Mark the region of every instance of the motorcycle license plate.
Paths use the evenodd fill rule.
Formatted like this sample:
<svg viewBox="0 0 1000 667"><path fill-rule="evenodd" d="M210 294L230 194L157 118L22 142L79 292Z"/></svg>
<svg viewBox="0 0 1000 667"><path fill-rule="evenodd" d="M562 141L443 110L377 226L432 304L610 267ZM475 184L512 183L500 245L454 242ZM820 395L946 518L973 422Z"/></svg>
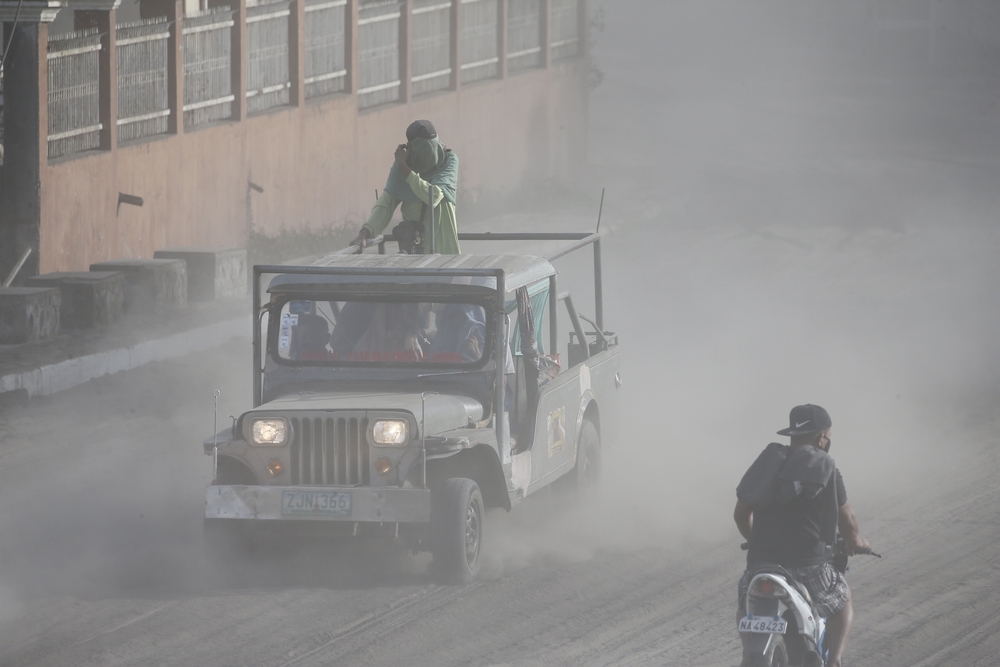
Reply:
<svg viewBox="0 0 1000 667"><path fill-rule="evenodd" d="M739 632L762 633L773 634L771 633L784 634L787 626L787 621L778 617L761 617L747 616L739 620Z"/></svg>
<svg viewBox="0 0 1000 667"><path fill-rule="evenodd" d="M303 491L284 491L282 499L282 514L289 515L308 515L347 516L351 515L351 497L349 492Z"/></svg>

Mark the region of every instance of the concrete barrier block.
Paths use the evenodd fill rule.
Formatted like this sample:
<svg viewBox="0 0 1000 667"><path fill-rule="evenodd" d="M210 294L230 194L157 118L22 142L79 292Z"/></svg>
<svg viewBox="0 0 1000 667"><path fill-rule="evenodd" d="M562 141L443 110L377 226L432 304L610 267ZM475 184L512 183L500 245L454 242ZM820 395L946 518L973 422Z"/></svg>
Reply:
<svg viewBox="0 0 1000 667"><path fill-rule="evenodd" d="M92 264L89 270L93 272L102 272L115 271L124 274L125 287L124 296L124 312L129 313L147 313L166 307L187 305L187 275L185 261L173 259L130 259L128 260L114 260Z"/></svg>
<svg viewBox="0 0 1000 667"><path fill-rule="evenodd" d="M93 271L91 272L62 272L46 274L32 277L27 280L27 285L33 287L54 287L59 289L61 294L60 325L63 330L75 328L80 329L111 325L122 318L125 289L125 279L122 272Z"/></svg>
<svg viewBox="0 0 1000 667"><path fill-rule="evenodd" d="M241 248L218 249L208 248L169 248L155 251L154 258L171 259L180 259L185 261L188 275L188 298L193 301L209 301L222 297L241 296L247 294L247 259L246 250Z"/></svg>
<svg viewBox="0 0 1000 667"><path fill-rule="evenodd" d="M16 288L0 288L0 344L17 344L49 338L59 333L60 320L60 303L61 299L59 290L54 288L20 287Z"/></svg>

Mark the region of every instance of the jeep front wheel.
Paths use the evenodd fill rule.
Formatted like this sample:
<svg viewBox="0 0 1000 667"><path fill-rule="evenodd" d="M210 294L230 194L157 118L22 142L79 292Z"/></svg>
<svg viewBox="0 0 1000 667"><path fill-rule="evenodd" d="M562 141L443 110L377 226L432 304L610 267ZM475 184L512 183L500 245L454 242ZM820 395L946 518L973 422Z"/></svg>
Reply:
<svg viewBox="0 0 1000 667"><path fill-rule="evenodd" d="M483 535L484 506L480 489L474 480L463 478L452 478L447 480L433 494L431 521L433 562L439 573L445 580L460 583L466 583L474 579L479 570Z"/></svg>
<svg viewBox="0 0 1000 667"><path fill-rule="evenodd" d="M212 585L220 585L225 588L238 588L250 585L251 580L248 567L254 555L255 545L250 527L245 521L229 519L214 519L204 518L203 523L203 544L205 556L205 574Z"/></svg>
<svg viewBox="0 0 1000 667"><path fill-rule="evenodd" d="M247 525L239 520L225 519L214 519L204 518L203 523L203 543L206 556L212 565L229 565L235 560L243 560L254 554L254 543Z"/></svg>

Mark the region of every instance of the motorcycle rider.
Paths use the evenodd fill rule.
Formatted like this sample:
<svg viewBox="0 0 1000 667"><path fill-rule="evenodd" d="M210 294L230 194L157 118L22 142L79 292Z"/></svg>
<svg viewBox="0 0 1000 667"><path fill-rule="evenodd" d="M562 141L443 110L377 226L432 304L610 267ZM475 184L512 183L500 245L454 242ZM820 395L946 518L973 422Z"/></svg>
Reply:
<svg viewBox="0 0 1000 667"><path fill-rule="evenodd" d="M806 587L818 612L827 619L826 644L829 650L827 667L840 667L853 619L853 609L850 590L843 576L832 564L838 528L849 555L870 551L869 543L860 534L858 520L848 501L841 475L829 453L832 422L827 411L818 405L807 404L794 407L789 414L789 427L777 432L791 437L790 447L771 442L746 472L738 488L734 519L740 532L748 542L747 568L739 583L737 620L745 616L747 590L755 565L762 563L779 564ZM742 633L743 655L741 667L750 667L749 633Z"/></svg>

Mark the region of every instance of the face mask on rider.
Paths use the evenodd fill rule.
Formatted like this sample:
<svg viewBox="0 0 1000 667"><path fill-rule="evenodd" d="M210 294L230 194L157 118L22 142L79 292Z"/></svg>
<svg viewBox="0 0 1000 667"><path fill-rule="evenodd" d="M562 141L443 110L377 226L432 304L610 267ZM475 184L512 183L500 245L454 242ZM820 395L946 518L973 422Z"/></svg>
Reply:
<svg viewBox="0 0 1000 667"><path fill-rule="evenodd" d="M829 436L825 436L826 444L824 451L829 454L832 444L832 442Z"/></svg>

